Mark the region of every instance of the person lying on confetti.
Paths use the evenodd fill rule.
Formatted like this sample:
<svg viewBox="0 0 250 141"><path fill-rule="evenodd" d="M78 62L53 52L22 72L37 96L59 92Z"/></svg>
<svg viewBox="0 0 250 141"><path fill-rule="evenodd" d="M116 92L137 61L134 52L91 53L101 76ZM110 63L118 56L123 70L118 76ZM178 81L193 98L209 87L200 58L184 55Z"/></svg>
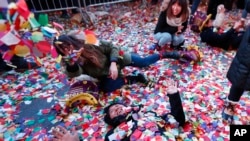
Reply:
<svg viewBox="0 0 250 141"><path fill-rule="evenodd" d="M163 114L162 116L158 116L155 112L151 111L147 111L146 108L141 105L137 106L127 106L122 103L113 103L109 105L104 108L104 121L112 127L107 133L105 137L105 141L118 140L137 140L141 139L145 140L147 139L152 140L157 138L158 139L165 140L169 138L167 135L167 128L168 124L171 128L175 128L182 127L185 123L185 116L180 95L178 91L177 82L172 79L167 80L168 87L166 91L169 98L170 106L170 113ZM79 136L77 139L77 134L75 130L71 133L62 127L52 129L52 134L54 137L54 141L66 141L66 139L73 141L80 141Z"/></svg>
<svg viewBox="0 0 250 141"><path fill-rule="evenodd" d="M144 58L139 55L135 53L127 52L123 51L118 47L114 45L110 42L103 41L99 41L99 45L85 43L84 34L79 36L77 32L71 32L70 35L62 35L54 40L54 45L58 53L63 56L63 61L66 65L65 66L66 74L71 78L79 76L82 74L86 74L90 76L99 80L100 84L100 90L106 92L111 92L122 87L123 85L138 82L145 84L149 83L148 82L144 75L136 71L131 75L123 77L120 70L126 66L140 67L138 68L146 67L154 63L162 58L170 58L180 60L186 62L190 62L199 58L195 54L191 54L187 51L179 51L165 52L158 54L152 54L145 57Z"/></svg>
<svg viewBox="0 0 250 141"><path fill-rule="evenodd" d="M240 30L243 26L243 22L239 21L236 21L233 26L232 26L227 29L226 28L222 26L224 21L224 13L225 9L223 5L219 5L218 7L218 11L216 17L214 21L211 20L211 14L207 15L206 14L201 12L197 12L191 22L191 29L194 31L199 33L202 42L203 42L213 47L216 47L221 48L225 50L233 49L237 49L242 39L244 31L240 31Z"/></svg>

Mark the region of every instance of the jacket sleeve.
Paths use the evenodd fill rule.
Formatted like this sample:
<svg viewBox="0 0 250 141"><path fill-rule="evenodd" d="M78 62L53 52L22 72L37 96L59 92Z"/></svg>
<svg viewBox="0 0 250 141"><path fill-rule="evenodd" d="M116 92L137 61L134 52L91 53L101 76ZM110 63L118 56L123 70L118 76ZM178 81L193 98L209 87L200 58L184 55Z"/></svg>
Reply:
<svg viewBox="0 0 250 141"><path fill-rule="evenodd" d="M224 42L228 42L229 41L231 36L235 31L233 28L229 29L227 32L220 34L219 34L215 32L213 32L212 28L208 28L210 29L203 30L200 35L202 41L207 43L210 44L219 44Z"/></svg>
<svg viewBox="0 0 250 141"><path fill-rule="evenodd" d="M169 99L170 103L171 111L171 116L172 114L175 118L177 122L178 121L180 126L184 125L185 121L185 116L183 108L181 99L178 91L177 93L173 94L168 94Z"/></svg>
<svg viewBox="0 0 250 141"><path fill-rule="evenodd" d="M110 62L116 62L118 61L119 53L119 49L120 51L119 47L115 46L113 43L105 41L100 41L100 47L104 54L107 54L105 55L109 56L110 60Z"/></svg>
<svg viewBox="0 0 250 141"><path fill-rule="evenodd" d="M184 22L182 25L183 27L182 32L185 32L188 24L188 21Z"/></svg>
<svg viewBox="0 0 250 141"><path fill-rule="evenodd" d="M177 32L178 28L176 27L171 26L167 24L166 17L166 11L162 11L164 12L161 12L159 18L154 32L155 34L159 32L167 32L171 34L173 34Z"/></svg>

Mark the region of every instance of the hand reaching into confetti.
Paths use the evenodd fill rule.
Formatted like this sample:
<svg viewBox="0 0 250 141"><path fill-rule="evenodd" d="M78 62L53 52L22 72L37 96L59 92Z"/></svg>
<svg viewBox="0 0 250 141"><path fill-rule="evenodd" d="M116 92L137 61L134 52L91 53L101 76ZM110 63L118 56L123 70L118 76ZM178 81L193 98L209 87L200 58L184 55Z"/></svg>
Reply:
<svg viewBox="0 0 250 141"><path fill-rule="evenodd" d="M177 82L172 79L168 79L167 82L167 94L174 94L178 92Z"/></svg>
<svg viewBox="0 0 250 141"><path fill-rule="evenodd" d="M60 126L59 125L57 129L55 127L55 130L54 128L52 133L54 136L53 141L80 141L79 138L79 137L76 130L75 129L74 127L71 132L66 130L64 127ZM57 130L58 128L60 130Z"/></svg>

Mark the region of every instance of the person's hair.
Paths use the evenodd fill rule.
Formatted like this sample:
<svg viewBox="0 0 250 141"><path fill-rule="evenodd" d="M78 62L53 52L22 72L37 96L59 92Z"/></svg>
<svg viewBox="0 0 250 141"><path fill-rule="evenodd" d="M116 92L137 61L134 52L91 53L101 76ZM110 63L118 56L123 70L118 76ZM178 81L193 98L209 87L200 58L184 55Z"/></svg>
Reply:
<svg viewBox="0 0 250 141"><path fill-rule="evenodd" d="M56 49L56 50L60 55L64 56L65 54L62 52L61 52L59 48L63 49L62 48L66 45L73 45L76 50L78 50L83 47L84 49L82 53L81 54L81 61L85 63L86 64L91 64L99 68L103 68L104 64L101 62L105 62L106 56L97 48L99 47L91 44L85 44L84 41L80 40L75 38L75 36L64 35L60 35L54 42L54 45ZM62 42L59 44L55 43L57 42Z"/></svg>
<svg viewBox="0 0 250 141"><path fill-rule="evenodd" d="M188 5L189 5L187 0L170 0L170 2L167 9L167 17L170 19L175 18L175 17L172 12L172 7L171 9L172 5L175 5L173 4L178 3L181 7L181 11L179 15L177 15L177 17L181 17L182 21L186 21L188 19L190 11L188 7Z"/></svg>
<svg viewBox="0 0 250 141"><path fill-rule="evenodd" d="M109 110L110 110L111 107L117 104L123 105L125 104L119 103L115 102L117 103L113 103L104 108L104 115L105 113L104 119L105 123L106 123L111 126L114 127L118 126L120 124L125 121L126 121L127 114L121 115L118 116L111 119Z"/></svg>

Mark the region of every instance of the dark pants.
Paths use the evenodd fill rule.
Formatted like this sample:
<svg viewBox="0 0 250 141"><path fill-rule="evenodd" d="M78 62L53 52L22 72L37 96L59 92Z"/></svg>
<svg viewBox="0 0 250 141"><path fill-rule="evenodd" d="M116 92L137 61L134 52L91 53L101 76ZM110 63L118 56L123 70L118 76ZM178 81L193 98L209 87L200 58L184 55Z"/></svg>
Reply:
<svg viewBox="0 0 250 141"><path fill-rule="evenodd" d="M244 89L242 88L235 87L233 84L230 89L230 94L229 92L228 98L230 101L237 102L239 101L244 92Z"/></svg>

